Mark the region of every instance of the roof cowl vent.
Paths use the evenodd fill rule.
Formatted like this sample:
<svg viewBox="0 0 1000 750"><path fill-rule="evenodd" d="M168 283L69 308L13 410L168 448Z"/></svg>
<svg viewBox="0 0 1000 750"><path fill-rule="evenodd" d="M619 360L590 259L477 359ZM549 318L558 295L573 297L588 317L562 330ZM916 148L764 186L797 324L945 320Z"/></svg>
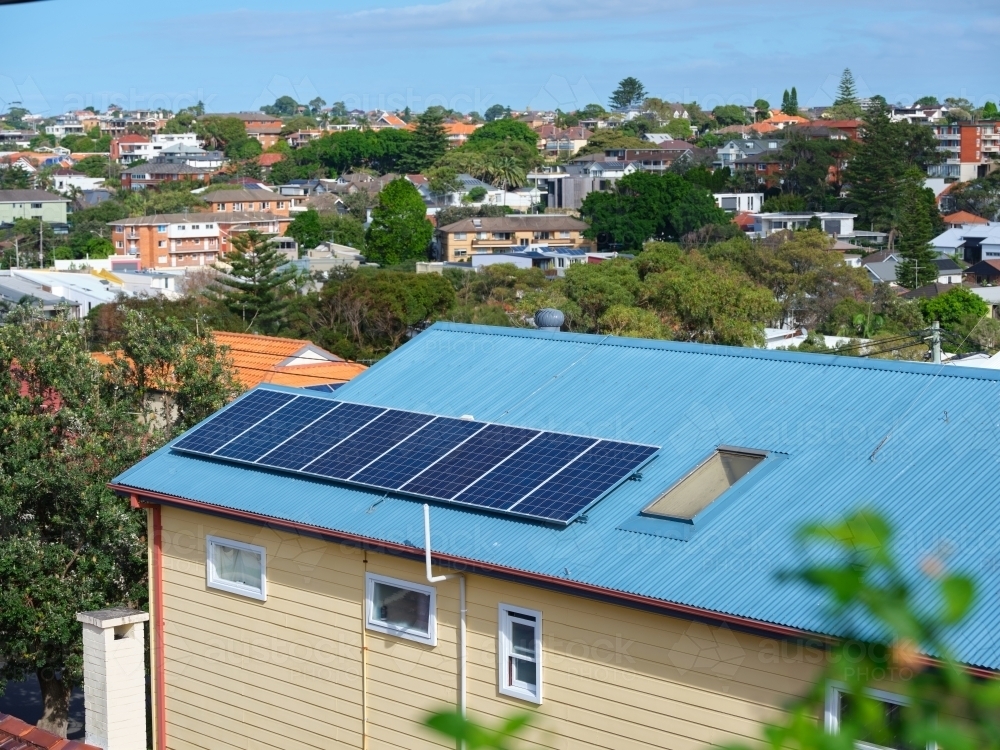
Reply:
<svg viewBox="0 0 1000 750"><path fill-rule="evenodd" d="M565 319L564 315L560 310L551 308L545 308L536 312L534 316L534 321L536 326L539 330L556 332L560 331Z"/></svg>

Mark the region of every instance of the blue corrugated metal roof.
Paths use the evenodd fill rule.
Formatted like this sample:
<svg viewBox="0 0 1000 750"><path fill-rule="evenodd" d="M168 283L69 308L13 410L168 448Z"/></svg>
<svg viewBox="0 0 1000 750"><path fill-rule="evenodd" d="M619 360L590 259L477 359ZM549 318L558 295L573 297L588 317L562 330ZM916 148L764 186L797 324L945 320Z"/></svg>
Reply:
<svg viewBox="0 0 1000 750"><path fill-rule="evenodd" d="M815 594L799 585L777 582L774 574L801 564L792 534L805 522L838 518L862 505L879 509L896 528L902 560L914 574L919 597L931 597L933 582L916 573L921 557L947 546L949 567L974 574L983 593L971 618L955 636L957 654L969 664L1000 669L1000 643L992 637L999 608L993 593L1000 587L1000 516L997 512L1000 448L1000 372L829 356L438 323L328 397L455 416L661 445L660 455L644 469L642 481L625 483L589 511L587 520L562 529L455 507L432 508L436 552L815 632L837 634ZM421 501L390 497L368 512L383 494L177 454L166 447L119 476L118 484L399 544L422 544ZM687 542L618 529L720 443L786 453L788 458L728 504ZM889 432L873 462L870 455Z"/></svg>

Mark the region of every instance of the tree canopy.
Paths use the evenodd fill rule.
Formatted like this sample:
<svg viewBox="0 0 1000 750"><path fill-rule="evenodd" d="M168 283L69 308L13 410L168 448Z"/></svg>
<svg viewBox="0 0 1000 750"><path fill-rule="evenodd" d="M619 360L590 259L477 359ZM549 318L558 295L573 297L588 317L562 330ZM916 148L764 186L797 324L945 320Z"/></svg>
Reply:
<svg viewBox="0 0 1000 750"><path fill-rule="evenodd" d="M372 211L372 221L366 233L366 259L384 266L393 266L406 261L426 258L434 229L426 217L426 206L416 188L406 178L399 178L389 183L379 194L378 203Z"/></svg>
<svg viewBox="0 0 1000 750"><path fill-rule="evenodd" d="M621 109L634 105L641 104L646 97L646 91L642 83L635 77L630 76L623 79L619 82L617 87L612 93L609 100L612 107Z"/></svg>

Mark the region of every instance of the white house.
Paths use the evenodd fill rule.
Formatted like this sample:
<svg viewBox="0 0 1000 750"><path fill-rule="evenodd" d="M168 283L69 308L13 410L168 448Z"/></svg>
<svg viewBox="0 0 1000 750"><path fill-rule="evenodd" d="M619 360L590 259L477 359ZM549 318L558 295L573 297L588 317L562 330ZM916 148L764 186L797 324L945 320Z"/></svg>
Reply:
<svg viewBox="0 0 1000 750"><path fill-rule="evenodd" d="M853 236L854 230L854 221L857 214L834 212L805 212L782 212L758 213L754 215L754 231L758 236L766 237L776 232L786 230L799 230L807 228L811 220L818 219L824 232L835 237Z"/></svg>
<svg viewBox="0 0 1000 750"><path fill-rule="evenodd" d="M739 213L743 212L756 213L760 213L764 199L764 193L718 193L713 195L717 206L729 212Z"/></svg>
<svg viewBox="0 0 1000 750"><path fill-rule="evenodd" d="M89 190L93 190L104 186L105 178L98 178L90 177L82 173L67 169L60 169L52 174L52 181L54 189L60 192L65 193L74 188L82 191Z"/></svg>

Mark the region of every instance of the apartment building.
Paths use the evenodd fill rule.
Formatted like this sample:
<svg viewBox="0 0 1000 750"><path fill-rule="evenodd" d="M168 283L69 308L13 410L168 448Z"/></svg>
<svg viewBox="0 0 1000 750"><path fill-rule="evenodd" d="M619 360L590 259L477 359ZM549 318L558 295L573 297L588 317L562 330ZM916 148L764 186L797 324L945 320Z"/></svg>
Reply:
<svg viewBox="0 0 1000 750"><path fill-rule="evenodd" d="M208 193L203 196L204 200L209 203L211 211L218 213L235 212L269 212L275 215L288 217L292 203L291 198L268 190L221 190Z"/></svg>
<svg viewBox="0 0 1000 750"><path fill-rule="evenodd" d="M436 259L449 262L469 262L472 255L505 252L515 248L544 245L548 247L571 248L595 250L593 241L584 237L583 232L589 227L585 222L567 215L540 215L513 215L494 217L469 218L438 228L436 232L435 245Z"/></svg>
<svg viewBox="0 0 1000 750"><path fill-rule="evenodd" d="M290 222L289 217L267 212L203 212L201 213L166 214L129 218L111 222L113 243L117 255L137 259L140 269L193 267L211 265L231 249L232 234L253 230L269 235L282 235Z"/></svg>
<svg viewBox="0 0 1000 750"><path fill-rule="evenodd" d="M1000 163L1000 123L991 121L983 122L963 122L931 126L938 143L938 151L945 156L945 160L940 164L928 166L929 177L939 177L950 181L965 182L981 177L995 170Z"/></svg>
<svg viewBox="0 0 1000 750"><path fill-rule="evenodd" d="M40 219L47 224L66 225L69 200L62 196L39 190L0 190L0 224L10 224L16 219Z"/></svg>
<svg viewBox="0 0 1000 750"><path fill-rule="evenodd" d="M161 155L164 150L179 144L192 148L198 148L202 147L202 142L195 133L184 133L180 134L156 134L148 138L137 134L128 134L112 140L111 147L111 158L123 164L129 165L139 161L151 161Z"/></svg>

